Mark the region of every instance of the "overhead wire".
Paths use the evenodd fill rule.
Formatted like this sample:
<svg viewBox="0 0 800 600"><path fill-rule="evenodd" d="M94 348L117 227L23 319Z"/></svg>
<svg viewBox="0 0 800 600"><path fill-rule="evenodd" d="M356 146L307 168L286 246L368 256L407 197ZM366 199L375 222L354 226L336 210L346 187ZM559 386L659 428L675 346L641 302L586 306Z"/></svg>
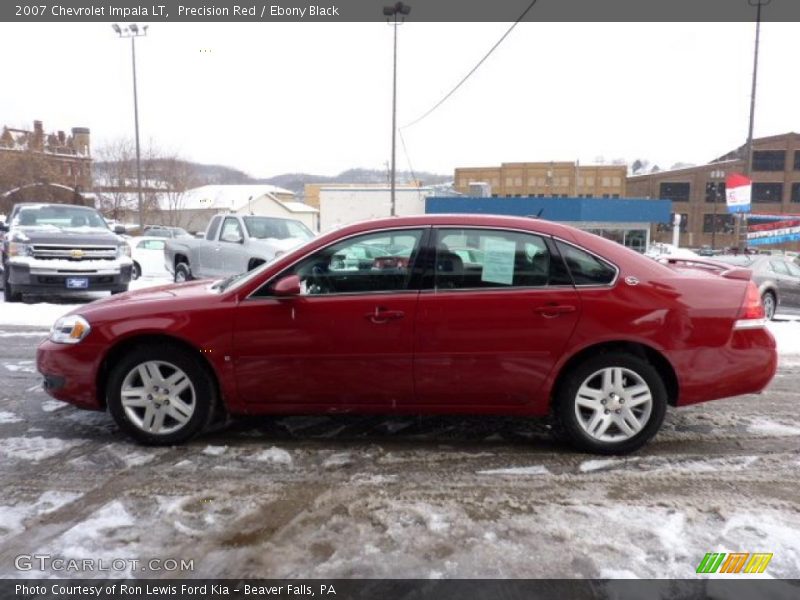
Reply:
<svg viewBox="0 0 800 600"><path fill-rule="evenodd" d="M532 0L531 2L523 12L501 37L469 72L440 100L431 108L422 115L413 121L399 128L399 130L410 128L426 118L438 108L458 90L477 70L491 55L509 35L517 25L521 22L539 0Z"/></svg>

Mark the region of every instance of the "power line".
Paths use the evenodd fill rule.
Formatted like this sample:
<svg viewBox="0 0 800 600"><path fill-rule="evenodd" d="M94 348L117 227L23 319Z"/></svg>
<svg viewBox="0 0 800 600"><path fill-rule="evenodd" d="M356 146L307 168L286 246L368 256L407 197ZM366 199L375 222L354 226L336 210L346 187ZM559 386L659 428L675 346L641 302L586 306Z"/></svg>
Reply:
<svg viewBox="0 0 800 600"><path fill-rule="evenodd" d="M481 59L452 90L449 91L443 98L424 114L410 123L400 128L402 130L410 127L420 122L432 113L460 88L469 78L481 66L506 38L517 25L522 21L538 0L533 0L524 11L502 36Z"/></svg>
<svg viewBox="0 0 800 600"><path fill-rule="evenodd" d="M407 149L403 134L400 128L398 131L405 156L408 163L409 168L413 181L418 181L412 165L411 162L410 156Z"/></svg>

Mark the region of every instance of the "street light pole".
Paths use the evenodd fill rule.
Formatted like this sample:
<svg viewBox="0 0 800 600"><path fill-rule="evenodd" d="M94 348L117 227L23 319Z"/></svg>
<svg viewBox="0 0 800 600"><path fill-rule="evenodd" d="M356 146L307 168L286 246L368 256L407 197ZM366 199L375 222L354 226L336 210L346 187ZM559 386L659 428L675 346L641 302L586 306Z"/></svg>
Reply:
<svg viewBox="0 0 800 600"><path fill-rule="evenodd" d="M384 16L393 18L394 33L393 38L393 90L392 103L391 170L390 193L390 215L395 217L396 213L396 107L397 85L397 29L398 25L405 21L405 17L410 13L411 7L401 2L398 2L392 6L384 7L383 12ZM398 18L401 19L399 23Z"/></svg>
<svg viewBox="0 0 800 600"><path fill-rule="evenodd" d="M756 18L756 32L754 50L754 61L751 94L748 135L745 161L745 175L752 180L753 135L757 79L758 58L760 34L761 10L762 6L769 4L771 0L748 0L749 5L757 7ZM746 241L742 243L742 230L744 227L745 237L747 224L745 213L738 213L736 222L737 246L743 253L746 248Z"/></svg>
<svg viewBox="0 0 800 600"><path fill-rule="evenodd" d="M116 23L111 26L120 38L131 38L131 43L134 105L135 133L137 184L139 224L140 231L144 229L144 206L142 192L141 169L138 104L135 45L135 39L140 36L146 36L148 27L147 24L140 30L136 24L131 24L123 30Z"/></svg>

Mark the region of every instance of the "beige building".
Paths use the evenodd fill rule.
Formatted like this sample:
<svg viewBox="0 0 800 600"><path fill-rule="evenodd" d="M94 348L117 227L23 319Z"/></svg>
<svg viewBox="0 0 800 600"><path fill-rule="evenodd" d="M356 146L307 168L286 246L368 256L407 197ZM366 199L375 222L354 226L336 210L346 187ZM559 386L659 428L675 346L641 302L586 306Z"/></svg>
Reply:
<svg viewBox="0 0 800 600"><path fill-rule="evenodd" d="M732 172L744 173L746 169L744 145L706 165L628 177L626 196L638 198L657 198L673 200L673 211L682 215L680 245L690 247L713 244L717 248L736 245L734 217L727 212L724 179ZM758 214L800 214L800 134L789 133L756 139L753 143L752 196L751 212ZM653 240L668 242L672 240L672 224L666 223L654 227Z"/></svg>
<svg viewBox="0 0 800 600"><path fill-rule="evenodd" d="M491 196L500 197L567 197L618 198L626 195L626 181L627 167L623 165L583 165L573 162L550 162L503 163L498 167L485 167L455 168L454 185L457 191L464 194L470 194L470 184L481 183L488 184Z"/></svg>
<svg viewBox="0 0 800 600"><path fill-rule="evenodd" d="M387 188L387 183L310 183L304 185L304 194L303 201L307 204L315 208L320 209L320 192L323 187L328 190L341 189L373 189L378 190ZM422 185L396 184L396 190L405 189L418 189Z"/></svg>

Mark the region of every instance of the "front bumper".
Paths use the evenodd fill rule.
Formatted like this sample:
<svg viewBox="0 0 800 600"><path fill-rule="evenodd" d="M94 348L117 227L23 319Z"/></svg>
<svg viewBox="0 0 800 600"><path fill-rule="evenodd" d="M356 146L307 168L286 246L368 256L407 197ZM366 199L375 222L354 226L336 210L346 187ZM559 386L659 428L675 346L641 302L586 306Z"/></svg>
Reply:
<svg viewBox="0 0 800 600"><path fill-rule="evenodd" d="M38 346L36 355L37 371L44 376L44 389L52 397L75 405L81 408L93 410L104 410L103 401L99 398L97 384L97 374L102 354L100 349L90 344L83 343L72 345L54 343L46 339Z"/></svg>
<svg viewBox="0 0 800 600"><path fill-rule="evenodd" d="M15 292L30 293L59 291L57 293L81 293L91 291L121 291L126 289L131 280L132 272L132 262L118 263L103 261L91 261L95 263L106 263L94 265L90 268L77 262L74 267L63 268L63 265L55 266L44 264L39 264L35 261L13 262L9 261L6 265L8 281L13 287ZM72 289L67 287L67 281L71 278L86 278L89 287Z"/></svg>

